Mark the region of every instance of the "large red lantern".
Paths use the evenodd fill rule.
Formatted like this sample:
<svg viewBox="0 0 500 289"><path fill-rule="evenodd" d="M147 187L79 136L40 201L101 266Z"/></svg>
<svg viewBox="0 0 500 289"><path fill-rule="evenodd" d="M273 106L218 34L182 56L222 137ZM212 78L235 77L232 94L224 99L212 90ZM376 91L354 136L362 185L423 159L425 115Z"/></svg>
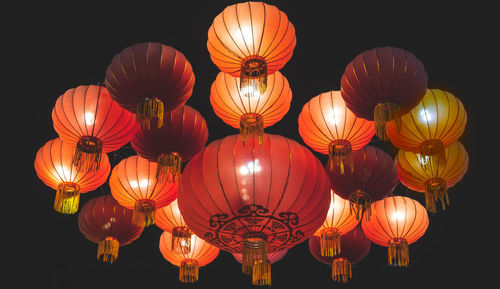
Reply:
<svg viewBox="0 0 500 289"><path fill-rule="evenodd" d="M143 226L136 226L132 221L133 212L122 206L110 195L106 195L93 198L86 202L79 213L78 218L78 227L82 234L89 240L98 244L97 259L109 263L114 263L118 257L119 247L129 244L138 239L143 231Z"/></svg>
<svg viewBox="0 0 500 289"><path fill-rule="evenodd" d="M396 47L378 47L359 54L347 65L344 73L341 78L341 94L347 106L356 116L370 120L374 120L376 135L386 141L385 124L393 119L400 127L400 116L407 113L418 104L426 92L428 78L422 62L411 52Z"/></svg>
<svg viewBox="0 0 500 289"><path fill-rule="evenodd" d="M164 125L160 128L147 130L138 128L131 142L132 148L136 151L138 155L150 161L158 163L158 172L157 176L160 181L176 181L180 175L182 162L190 159L203 148L208 139L208 130L206 122L202 115L197 110L187 105L185 105L180 108L164 114Z"/></svg>
<svg viewBox="0 0 500 289"><path fill-rule="evenodd" d="M105 84L114 100L127 110L134 112L142 128L162 127L164 113L175 109L185 104L191 95L195 81L195 77L191 65L183 54L174 48L161 43L147 42L132 45L124 49L119 53L115 55L106 70Z"/></svg>
<svg viewBox="0 0 500 289"><path fill-rule="evenodd" d="M75 88L68 89L65 93L58 98L52 111L53 127L63 141L72 145L75 149L73 161L76 167L80 167L84 170L96 171L99 168L101 153L107 153L118 149L130 141L135 130L136 124L133 114L122 108L110 97L108 90L104 87L96 85L82 85Z"/></svg>
<svg viewBox="0 0 500 289"><path fill-rule="evenodd" d="M325 219L330 205L330 184L321 163L308 149L294 141L279 135L264 134L264 141L261 146L257 137L250 137L244 146L240 135L231 135L213 142L207 146L187 164L183 171L178 198L180 211L189 227L194 233L222 249L232 253L243 253L243 270L256 264L261 265L264 271L267 267L267 253L288 249L304 241L320 227Z"/></svg>
<svg viewBox="0 0 500 289"><path fill-rule="evenodd" d="M267 256L268 269L260 275L259 272L255 272L259 269L259 266L253 266L252 272L243 272L252 275L252 285L271 285L271 265L280 260L287 254L288 250L284 249L285 250L277 251L272 253L268 253ZM238 253L234 253L232 254L236 261L242 264L243 260L243 255Z"/></svg>

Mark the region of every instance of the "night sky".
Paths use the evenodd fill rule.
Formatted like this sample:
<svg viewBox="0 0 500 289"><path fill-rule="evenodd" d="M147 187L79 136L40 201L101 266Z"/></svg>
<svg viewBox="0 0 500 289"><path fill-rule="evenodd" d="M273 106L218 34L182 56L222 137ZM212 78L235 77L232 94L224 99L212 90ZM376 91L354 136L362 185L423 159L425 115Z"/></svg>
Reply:
<svg viewBox="0 0 500 289"><path fill-rule="evenodd" d="M15 147L24 151L15 160L23 165L18 171L22 176L10 192L22 196L22 206L7 216L15 219L9 238L16 248L4 247L5 251L15 250L18 288L127 288L250 288L251 278L241 273L241 267L229 253L223 252L210 264L200 269L199 282L188 285L178 282L178 269L163 258L158 248L161 231L156 225L146 228L141 237L131 244L120 248L118 261L111 265L96 261L97 245L87 240L78 230L77 215L61 215L53 210L55 192L38 179L33 167L36 151L48 141L57 137L52 125L51 112L57 98L68 89L81 85L103 83L106 69L113 56L132 44L150 41L172 46L183 53L192 65L196 78L193 95L186 103L201 112L207 122L210 134L208 143L238 131L222 122L214 113L209 101L210 87L219 70L211 61L206 46L208 29L214 17L228 5L239 1L184 1L153 3L123 1L110 5L106 4L52 5L44 3L24 11L21 21L28 24L17 34L23 41L11 43L22 56L22 64L12 71L20 84L15 97L27 97L26 103L8 108L8 114L15 108L23 110L22 115L32 120L14 130L12 138L20 141ZM480 166L480 129L480 106L481 88L478 58L488 58L479 52L481 26L474 18L478 12L456 1L452 10L447 6L411 5L366 4L356 1L267 1L286 13L296 29L297 44L291 59L281 71L288 80L293 93L291 108L281 121L266 129L267 133L279 134L304 144L298 133L297 119L302 107L310 98L328 90L340 90L340 79L346 65L359 53L380 46L393 46L411 51L422 61L429 77L428 87L447 90L461 99L469 116L465 132L460 139L469 153L469 170L461 181L449 190L451 204L446 210L430 216L430 224L426 233L417 243L410 245L410 266L401 270L387 265L387 248L373 244L367 257L353 267L353 279L347 284L341 285L330 280L331 268L310 256L307 241L291 249L283 259L272 266L272 288L279 288L450 288L466 285L487 288L500 287L488 262L498 256L498 250L488 249L497 243L490 228L492 211L485 207L495 202L497 191L481 184L485 168ZM111 193L106 183L100 189L81 195L80 208L89 198ZM134 152L128 146L109 155L112 165ZM393 193L414 198L423 203L423 194L411 192L400 184ZM394 156L395 148L386 143L373 142ZM328 156L314 153L325 164Z"/></svg>

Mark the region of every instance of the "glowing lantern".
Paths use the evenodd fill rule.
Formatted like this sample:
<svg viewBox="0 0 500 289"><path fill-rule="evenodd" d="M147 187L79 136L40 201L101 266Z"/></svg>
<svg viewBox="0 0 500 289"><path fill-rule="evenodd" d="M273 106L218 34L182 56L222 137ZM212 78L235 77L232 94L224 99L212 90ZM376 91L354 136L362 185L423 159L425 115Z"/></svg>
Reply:
<svg viewBox="0 0 500 289"><path fill-rule="evenodd" d="M351 152L360 149L369 143L374 134L373 121L369 121L358 117L348 109L341 95L340 91L330 91L314 97L304 105L298 119L299 133L304 142L314 150L320 153L329 155L329 161L332 165L334 160L340 168L340 173L344 172L345 161L352 171L353 168Z"/></svg>
<svg viewBox="0 0 500 289"><path fill-rule="evenodd" d="M412 53L399 48L391 47L378 47L359 54L347 65L341 80L341 94L347 106L356 116L370 120L374 120L376 134L380 139L387 140L385 125L388 121L394 120L397 126L400 127L400 116L406 114L418 104L426 92L428 79L423 64Z"/></svg>
<svg viewBox="0 0 500 289"><path fill-rule="evenodd" d="M73 214L77 212L79 206L80 194L95 190L100 186L105 183L109 175L111 169L107 155L104 152L100 158L100 167L97 171L91 172L85 171L73 166L72 160L73 160L74 147L64 142L59 137L49 141L38 150L35 158L34 165L37 175L46 185L56 190L56 194L54 204L54 210L63 214Z"/></svg>
<svg viewBox="0 0 500 289"><path fill-rule="evenodd" d="M403 150L418 153L421 162L424 168L431 169L429 168L436 165L432 163L438 162L442 165L446 165L446 160L444 152L445 148L455 143L464 132L467 120L467 116L463 105L460 100L450 93L439 89L428 89L425 95L418 105L407 114L401 117L402 127L398 130L396 124L390 121L387 125L387 135L391 142L395 146Z"/></svg>
<svg viewBox="0 0 500 289"><path fill-rule="evenodd" d="M442 165L438 162L433 164L425 170L417 154L400 150L397 155L395 161L397 165L399 178L402 184L412 190L419 192L424 192L426 208L430 213L436 213L436 202L440 200L443 210L445 209L445 203L449 205L449 198L447 193L447 189L453 186L462 179L468 168L468 155L463 145L458 141L446 148L444 153L447 160L446 164Z"/></svg>
<svg viewBox="0 0 500 289"><path fill-rule="evenodd" d="M192 233L184 221L179 209L177 200L175 200L168 205L157 210L155 218L155 224L161 229L168 232L172 233L172 242L171 246L172 250L176 250L181 249L185 251L185 253L189 253L191 246L190 242Z"/></svg>
<svg viewBox="0 0 500 289"><path fill-rule="evenodd" d="M359 222L354 213L350 208L351 206L349 201L343 199L332 191L331 192L331 201L327 216L322 226L315 232L314 236L320 237L321 255L331 257L338 256L341 252L341 236L352 230Z"/></svg>
<svg viewBox="0 0 500 289"><path fill-rule="evenodd" d="M260 274L253 271L254 270L258 270L259 266L253 266L253 270L251 272L243 272L247 274L252 274L253 278L252 279L252 285L271 285L271 265L280 260L285 256L288 250L284 249L285 250L277 251L272 253L268 253L267 258L268 268L264 274ZM236 253L232 253L235 260L241 264L243 262L243 258L242 254ZM261 279L257 279L258 276Z"/></svg>
<svg viewBox="0 0 500 289"><path fill-rule="evenodd" d="M61 139L75 147L73 162L75 166L80 167L84 170L94 171L99 169L100 159L103 153L107 153L118 149L130 141L136 127L136 122L133 114L120 107L110 96L106 88L98 85L82 85L75 88L68 89L65 93L58 98L52 111L53 126Z"/></svg>
<svg viewBox="0 0 500 289"><path fill-rule="evenodd" d="M262 2L245 2L231 5L225 8L220 14L216 16L208 32L207 48L215 65L222 71L241 78L240 88L244 90L249 85L253 91L265 92L267 84L267 76L281 69L292 56L296 42L295 31L294 27L286 15L276 7Z"/></svg>
<svg viewBox="0 0 500 289"><path fill-rule="evenodd" d="M172 234L165 230L160 237L159 248L164 258L172 264L180 268L179 271L179 281L186 283L192 283L198 281L199 273L199 268L212 262L219 254L219 249L193 234L191 238L190 244L191 248L187 254L185 250L174 250L171 248L172 240Z"/></svg>
<svg viewBox="0 0 500 289"><path fill-rule="evenodd" d="M243 90L239 90L240 78L234 77L227 73L220 72L211 87L210 101L214 111L218 117L231 126L240 130L243 141L250 134L256 134L262 139L264 128L272 125L282 119L289 109L292 95L287 79L278 71L268 76L267 87L266 92L254 91L251 86ZM252 97L247 97L247 94L252 94Z"/></svg>
<svg viewBox="0 0 500 289"><path fill-rule="evenodd" d="M112 196L107 195L93 198L86 202L82 208L78 216L78 227L82 234L89 240L98 244L97 259L109 263L114 263L118 257L119 247L127 245L138 239L143 231L143 226L137 226L132 223L132 211L118 204Z"/></svg>
<svg viewBox="0 0 500 289"><path fill-rule="evenodd" d="M109 182L111 193L116 200L123 206L129 209L133 210L133 223L142 226L149 226L155 223L155 213L156 209L166 206L176 199L177 195L177 182L172 183L168 182L159 182L156 177L157 164L149 161L138 156L131 156L120 161L112 170Z"/></svg>
<svg viewBox="0 0 500 289"><path fill-rule="evenodd" d="M399 267L406 267L409 263L409 245L415 242L424 235L429 223L428 214L425 208L418 202L410 198L401 196L390 196L372 204L372 210L375 214L368 220L364 218L361 223L363 231L367 238L378 245L388 247L388 264Z"/></svg>
<svg viewBox="0 0 500 289"><path fill-rule="evenodd" d="M163 114L183 106L191 95L195 81L195 77L191 65L183 54L174 48L161 43L147 42L132 45L124 49L119 53L115 55L106 70L105 84L114 100L127 110L136 114L137 119L142 128L161 127L163 123Z"/></svg>

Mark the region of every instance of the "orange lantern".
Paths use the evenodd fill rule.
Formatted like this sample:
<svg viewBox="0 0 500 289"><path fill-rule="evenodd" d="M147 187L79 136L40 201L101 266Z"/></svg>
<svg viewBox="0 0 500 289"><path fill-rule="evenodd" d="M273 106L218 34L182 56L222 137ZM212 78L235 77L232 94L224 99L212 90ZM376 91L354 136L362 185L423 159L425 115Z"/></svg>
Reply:
<svg viewBox="0 0 500 289"><path fill-rule="evenodd" d="M369 143L375 133L373 122L365 119L356 117L356 115L348 109L341 95L340 91L330 91L314 97L304 105L298 119L299 133L304 142L315 151L324 154L328 154L331 168L334 160L340 168L342 174L344 171L344 161L353 170L351 151L360 149Z"/></svg>
<svg viewBox="0 0 500 289"><path fill-rule="evenodd" d="M155 218L155 224L161 229L168 232L172 233L172 242L171 246L172 250L183 249L185 253L189 253L191 246L190 242L192 233L184 221L179 209L177 199L168 205L157 210Z"/></svg>
<svg viewBox="0 0 500 289"><path fill-rule="evenodd" d="M267 258L268 268L261 273L257 272L260 267L258 266L254 266L249 270L243 272L246 274L252 274L252 285L271 285L271 265L280 260L285 256L288 251L287 248L283 250L277 251L267 254ZM232 253L235 260L241 264L243 263L243 255L239 253Z"/></svg>
<svg viewBox="0 0 500 289"><path fill-rule="evenodd" d="M341 251L341 236L349 232L358 225L359 220L356 216L355 212L351 209L351 205L349 201L342 198L331 190L331 194L332 196L327 216L322 226L316 231L314 235L320 238L320 248L321 256L333 257L339 255Z"/></svg>
<svg viewBox="0 0 500 289"><path fill-rule="evenodd" d="M190 244L191 248L187 254L184 250L172 250L171 246L172 242L172 234L165 230L160 237L159 248L164 258L172 264L179 267L179 280L184 283L192 283L198 280L199 267L205 266L213 261L218 255L220 250L216 246L211 245L195 235L191 235L191 239Z"/></svg>
<svg viewBox="0 0 500 289"><path fill-rule="evenodd" d="M446 164L442 166L439 162L433 164L429 169L425 169L419 159L419 155L411 152L406 152L400 149L397 155L395 161L398 167L398 173L399 179L403 185L414 191L425 193L425 202L427 210L432 213L436 213L436 202L440 200L443 210L445 209L445 203L449 205L449 198L447 193L447 189L453 186L462 179L468 168L468 155L463 145L458 141L445 149L445 156L447 160Z"/></svg>
<svg viewBox="0 0 500 289"><path fill-rule="evenodd" d="M166 206L176 199L177 195L177 182L159 182L156 177L157 164L149 161L138 156L131 156L119 162L112 170L109 182L111 193L116 200L123 206L129 209L134 209L133 222L138 225L147 226L154 224L156 209Z"/></svg>
<svg viewBox="0 0 500 289"><path fill-rule="evenodd" d="M99 169L94 172L84 171L74 166L72 162L73 159L74 147L67 143L63 142L59 137L49 141L37 151L34 164L35 169L38 176L46 185L56 190L56 195L54 205L54 210L63 214L73 214L78 211L80 194L94 190L106 182L108 176L111 170L108 158L105 153L101 153Z"/></svg>
<svg viewBox="0 0 500 289"><path fill-rule="evenodd" d="M257 134L262 142L263 132L264 128L272 125L282 119L289 109L292 97L292 93L287 79L278 71L273 74L268 76L267 85L267 89L263 94L258 90L254 91L252 87L247 87L240 91L240 78L232 76L228 73L220 72L211 87L210 101L216 115L226 123L240 130L243 142L248 134ZM247 97L249 93L252 97Z"/></svg>
<svg viewBox="0 0 500 289"><path fill-rule="evenodd" d="M388 247L388 264L399 267L408 266L409 262L409 250L408 245L415 242L424 235L429 223L428 214L425 208L418 202L410 198L401 196L389 196L379 201L372 203L372 212L375 212L370 219L364 218L361 223L363 231L367 238L378 245Z"/></svg>
<svg viewBox="0 0 500 289"><path fill-rule="evenodd" d="M136 126L136 122L133 114L122 108L110 97L108 90L104 87L96 85L82 85L75 88L68 89L65 93L58 98L52 112L52 117L54 128L61 139L75 147L73 161L75 166L80 167L85 170L96 171L99 167L102 152L107 153L118 149L130 141L133 135Z"/></svg>
<svg viewBox="0 0 500 289"><path fill-rule="evenodd" d="M393 122L389 122L386 128L388 137L393 144L400 149L407 151L418 153L421 162L424 168L431 169L434 162L438 162L443 166L446 162L444 149L457 141L464 132L467 120L466 112L461 101L451 93L438 89L428 89L426 94L416 107L406 114L401 117L401 129L397 130L397 125Z"/></svg>
<svg viewBox="0 0 500 289"><path fill-rule="evenodd" d="M267 84L267 76L281 69L292 56L296 41L294 26L289 21L287 15L274 6L261 2L249 2L228 5L220 14L216 16L208 32L207 47L213 62L222 71L241 78L240 89L251 86L254 91L265 92Z"/></svg>

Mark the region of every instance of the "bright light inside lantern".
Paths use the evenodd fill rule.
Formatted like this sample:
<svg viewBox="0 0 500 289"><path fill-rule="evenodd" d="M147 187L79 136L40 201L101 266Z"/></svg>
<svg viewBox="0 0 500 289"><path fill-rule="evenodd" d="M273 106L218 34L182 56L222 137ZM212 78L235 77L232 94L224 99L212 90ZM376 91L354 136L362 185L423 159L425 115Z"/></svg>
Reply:
<svg viewBox="0 0 500 289"><path fill-rule="evenodd" d="M392 214L392 219L395 221L403 221L405 218L405 214L403 212L397 211Z"/></svg>
<svg viewBox="0 0 500 289"><path fill-rule="evenodd" d="M91 112L86 112L84 116L86 125L94 125L95 119L95 117L93 113Z"/></svg>
<svg viewBox="0 0 500 289"><path fill-rule="evenodd" d="M255 172L260 172L261 170L261 168L259 164L259 160L257 159L256 158L253 162L249 162L245 165L240 167L239 171L241 175L246 175L251 174Z"/></svg>
<svg viewBox="0 0 500 289"><path fill-rule="evenodd" d="M240 88L240 93L245 97L254 98L258 98L261 96L260 89L252 85L247 85Z"/></svg>
<svg viewBox="0 0 500 289"><path fill-rule="evenodd" d="M135 188L134 189L139 187L142 188L147 188L149 184L149 180L147 179L143 179L138 182L134 180L130 181L130 184L131 188Z"/></svg>
<svg viewBox="0 0 500 289"><path fill-rule="evenodd" d="M422 121L427 123L434 119L433 118L432 114L429 111L424 108L422 108L419 112L419 113L421 120Z"/></svg>
<svg viewBox="0 0 500 289"><path fill-rule="evenodd" d="M68 180L70 177L71 170L65 166L55 166L56 173L58 174L63 181L68 181Z"/></svg>
<svg viewBox="0 0 500 289"><path fill-rule="evenodd" d="M252 27L250 26L241 26L243 27L239 27L243 38L246 43L251 43L253 42Z"/></svg>
<svg viewBox="0 0 500 289"><path fill-rule="evenodd" d="M338 125L340 122L342 118L342 114L340 109L336 107L335 107L330 111L329 111L325 117L327 122L332 125Z"/></svg>

